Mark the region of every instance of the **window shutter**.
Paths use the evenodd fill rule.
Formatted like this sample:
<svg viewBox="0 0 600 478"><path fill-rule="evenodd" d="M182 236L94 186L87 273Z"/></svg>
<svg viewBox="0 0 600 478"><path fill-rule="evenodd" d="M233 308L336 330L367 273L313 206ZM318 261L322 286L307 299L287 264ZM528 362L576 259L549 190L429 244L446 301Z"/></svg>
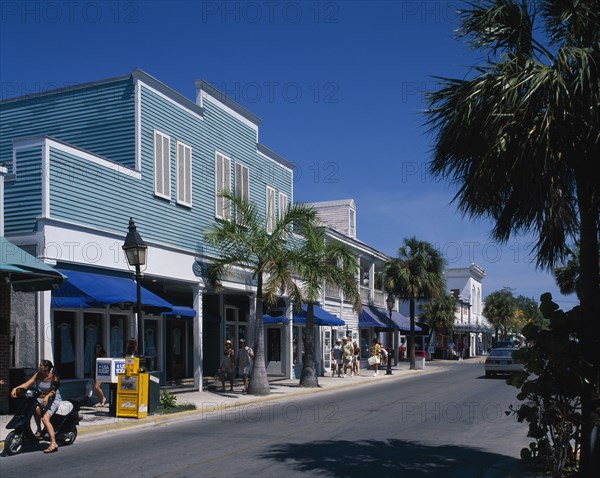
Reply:
<svg viewBox="0 0 600 478"><path fill-rule="evenodd" d="M191 191L192 181L191 158L191 148L183 143L177 142L177 202L188 206L192 206L192 198Z"/></svg>
<svg viewBox="0 0 600 478"><path fill-rule="evenodd" d="M154 135L154 191L156 195L169 199L170 199L170 141L169 137L155 130Z"/></svg>

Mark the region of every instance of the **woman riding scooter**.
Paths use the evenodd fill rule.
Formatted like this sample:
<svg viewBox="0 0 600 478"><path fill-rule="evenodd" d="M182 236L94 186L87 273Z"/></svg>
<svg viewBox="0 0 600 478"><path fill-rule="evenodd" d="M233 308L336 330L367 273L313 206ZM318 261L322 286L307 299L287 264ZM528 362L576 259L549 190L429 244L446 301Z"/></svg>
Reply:
<svg viewBox="0 0 600 478"><path fill-rule="evenodd" d="M33 385L42 393L38 399L38 405L36 408L34 417L37 425L36 437L41 437L41 421L50 438L50 444L48 448L44 450L44 453L51 453L58 450L58 445L56 441L54 429L50 419L57 409L61 401L59 390L60 382L59 378L54 369L52 362L48 360L42 360L39 365L37 372L28 380L24 383L14 388L11 392L11 397L16 398L18 388L27 388Z"/></svg>

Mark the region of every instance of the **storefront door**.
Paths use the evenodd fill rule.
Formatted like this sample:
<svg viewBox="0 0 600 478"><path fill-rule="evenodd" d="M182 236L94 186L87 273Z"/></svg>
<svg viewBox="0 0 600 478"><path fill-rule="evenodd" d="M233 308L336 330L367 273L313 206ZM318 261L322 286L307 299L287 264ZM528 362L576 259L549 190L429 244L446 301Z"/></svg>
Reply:
<svg viewBox="0 0 600 478"><path fill-rule="evenodd" d="M169 319L166 323L166 360L167 364L166 375L166 380L176 380L185 378L186 370L186 324L185 320L177 319Z"/></svg>
<svg viewBox="0 0 600 478"><path fill-rule="evenodd" d="M282 333L281 326L266 327L266 351L267 373L274 374L279 374L283 373L282 362Z"/></svg>

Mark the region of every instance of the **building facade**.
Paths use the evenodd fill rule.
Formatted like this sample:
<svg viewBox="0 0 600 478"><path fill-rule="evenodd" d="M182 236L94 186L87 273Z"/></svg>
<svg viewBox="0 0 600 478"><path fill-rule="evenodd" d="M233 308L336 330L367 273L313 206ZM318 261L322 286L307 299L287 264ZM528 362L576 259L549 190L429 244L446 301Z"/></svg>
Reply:
<svg viewBox="0 0 600 478"><path fill-rule="evenodd" d="M223 292L212 291L206 279L206 267L217 252L203 240L203 233L218 218L231 219L232 210L218 192L227 189L255 204L267 222L287 208L293 199L292 165L258 142L259 119L205 82L196 81L196 101L191 101L139 69L124 76L0 102L0 163L8 168L4 183L4 224L6 236L36 257L64 273L69 279L57 290L36 293L38 341L34 361L42 357L54 360L64 379L85 379L93 376L93 344L100 341L111 356L121 356L127 336L137 337L137 324L133 313L135 298L131 295L132 275L121 249L130 217L148 245L148 259L143 274L143 350L164 383L185 380L200 388L203 376L216 372L224 339L253 338L250 319L254 306L254 289L248 274L240 271L225 278ZM111 297L106 288L124 291L119 297Z"/></svg>

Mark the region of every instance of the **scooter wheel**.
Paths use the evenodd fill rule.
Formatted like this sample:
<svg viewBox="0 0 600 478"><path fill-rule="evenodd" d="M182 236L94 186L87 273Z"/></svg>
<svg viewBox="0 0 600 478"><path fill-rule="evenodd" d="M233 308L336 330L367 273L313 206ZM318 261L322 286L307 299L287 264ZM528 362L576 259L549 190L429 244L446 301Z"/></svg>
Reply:
<svg viewBox="0 0 600 478"><path fill-rule="evenodd" d="M24 437L22 433L14 432L16 431L11 431L6 437L4 441L5 442L4 449L5 453L9 455L14 455L18 453L22 449L23 443L23 439Z"/></svg>
<svg viewBox="0 0 600 478"><path fill-rule="evenodd" d="M70 445L74 443L77 437L77 428L74 428L74 429L68 432L62 433L60 435L60 439L57 435L57 438L62 446Z"/></svg>

